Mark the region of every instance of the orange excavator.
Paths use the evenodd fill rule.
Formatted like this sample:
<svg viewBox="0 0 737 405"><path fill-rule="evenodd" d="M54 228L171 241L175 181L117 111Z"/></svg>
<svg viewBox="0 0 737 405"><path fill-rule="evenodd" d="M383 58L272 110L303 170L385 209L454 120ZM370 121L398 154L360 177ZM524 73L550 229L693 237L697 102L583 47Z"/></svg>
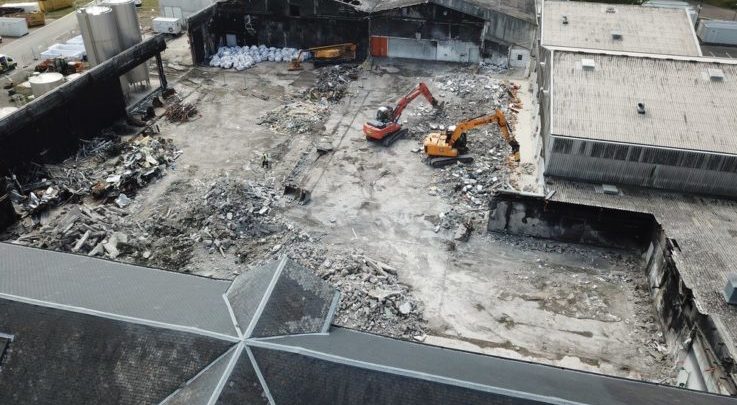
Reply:
<svg viewBox="0 0 737 405"><path fill-rule="evenodd" d="M422 94L434 108L438 108L442 105L433 97L425 83L421 82L412 90L398 101L395 107L389 106L382 106L378 108L376 115L376 120L367 122L363 125L363 131L368 141L380 142L384 146L389 146L397 140L404 136L409 131L402 128L399 120L402 113L409 103Z"/></svg>
<svg viewBox="0 0 737 405"><path fill-rule="evenodd" d="M478 117L465 121L459 123L454 126L449 127L446 131L430 133L424 140L424 151L428 158L428 163L434 167L441 167L458 162L465 163L469 163L473 161L473 157L468 154L466 132L474 128L491 123L497 123L500 128L502 136L512 149L512 153L510 157L510 161L515 162L519 162L520 158L519 153L519 144L513 135L510 130L505 116L501 110L497 109L493 114Z"/></svg>

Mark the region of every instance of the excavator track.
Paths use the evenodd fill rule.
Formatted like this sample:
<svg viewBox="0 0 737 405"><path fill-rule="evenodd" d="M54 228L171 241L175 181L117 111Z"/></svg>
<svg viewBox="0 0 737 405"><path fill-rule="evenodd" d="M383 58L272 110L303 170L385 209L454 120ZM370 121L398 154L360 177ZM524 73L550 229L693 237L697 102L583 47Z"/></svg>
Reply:
<svg viewBox="0 0 737 405"><path fill-rule="evenodd" d="M392 134L385 137L381 140L381 144L385 147L388 147L398 140L405 137L407 135L408 131L407 129L400 129L400 130Z"/></svg>
<svg viewBox="0 0 737 405"><path fill-rule="evenodd" d="M458 162L466 164L473 162L474 158L470 155L460 155L456 157L442 157L430 158L428 162L431 166L437 168L447 166Z"/></svg>

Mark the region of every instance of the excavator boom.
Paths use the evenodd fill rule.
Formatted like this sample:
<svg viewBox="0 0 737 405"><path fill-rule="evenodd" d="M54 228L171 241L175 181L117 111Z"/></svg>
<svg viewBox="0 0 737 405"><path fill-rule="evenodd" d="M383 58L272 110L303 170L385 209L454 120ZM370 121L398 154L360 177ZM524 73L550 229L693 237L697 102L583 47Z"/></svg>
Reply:
<svg viewBox="0 0 737 405"><path fill-rule="evenodd" d="M406 95L400 99L394 109L393 116L393 120L397 122L405 108L416 98L420 95L423 95L430 104L434 107L438 107L438 102L432 95L428 87L424 82L420 82L417 86Z"/></svg>

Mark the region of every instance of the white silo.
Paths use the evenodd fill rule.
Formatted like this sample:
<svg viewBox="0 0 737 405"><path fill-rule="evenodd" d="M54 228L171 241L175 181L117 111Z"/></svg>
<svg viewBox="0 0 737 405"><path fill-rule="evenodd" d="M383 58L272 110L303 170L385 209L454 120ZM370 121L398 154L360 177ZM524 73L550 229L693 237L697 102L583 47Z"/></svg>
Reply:
<svg viewBox="0 0 737 405"><path fill-rule="evenodd" d="M107 7L111 8L115 17L119 41L123 50L127 49L141 42L142 38L137 12L135 5L134 0L104 0L102 4ZM126 76L131 84L135 84L148 83L149 77L147 65L142 64L129 72Z"/></svg>
<svg viewBox="0 0 737 405"><path fill-rule="evenodd" d="M121 52L122 48L117 28L115 16L111 8L102 6L89 6L91 7L82 8L77 11L77 17L87 54L88 60L91 66L95 66L116 55Z"/></svg>

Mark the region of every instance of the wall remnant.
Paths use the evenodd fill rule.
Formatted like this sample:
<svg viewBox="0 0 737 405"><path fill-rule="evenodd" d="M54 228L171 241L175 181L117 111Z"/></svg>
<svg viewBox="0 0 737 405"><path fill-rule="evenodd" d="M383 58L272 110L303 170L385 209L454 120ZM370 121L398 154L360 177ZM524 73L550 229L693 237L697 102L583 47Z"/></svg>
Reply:
<svg viewBox="0 0 737 405"><path fill-rule="evenodd" d="M98 135L100 130L109 126L118 120L126 117L126 106L119 79L124 74L166 49L164 36L156 36L129 49L90 70L80 77L57 88L0 120L0 175L5 175L9 171L23 166L31 162L52 162L63 158L70 152L76 150L79 139L88 139Z"/></svg>

